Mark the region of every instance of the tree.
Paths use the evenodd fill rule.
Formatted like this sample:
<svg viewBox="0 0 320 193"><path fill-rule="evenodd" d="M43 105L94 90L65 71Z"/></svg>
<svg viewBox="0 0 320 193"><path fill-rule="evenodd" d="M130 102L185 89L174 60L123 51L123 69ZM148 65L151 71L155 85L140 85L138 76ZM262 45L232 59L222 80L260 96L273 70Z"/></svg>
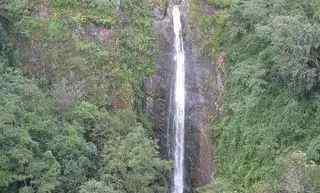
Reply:
<svg viewBox="0 0 320 193"><path fill-rule="evenodd" d="M153 192L155 193L167 191L167 179L170 166L167 162L160 159L154 144L146 135L145 131L142 127L136 126L138 127L131 127L131 132L123 138L114 139L107 144L105 148L105 168L104 166L105 177L104 181L108 184L112 186L117 190L128 193L133 193L137 192L142 193L148 193Z"/></svg>
<svg viewBox="0 0 320 193"><path fill-rule="evenodd" d="M48 106L43 102L47 102L38 88L31 82L23 78L19 72L12 70L7 70L1 73L0 84L0 99L1 103L0 114L0 152L1 156L0 160L1 164L0 169L0 189L9 192L16 192L28 189L33 192L37 193L44 192L51 192L58 183L57 178L60 172L60 165L49 149L45 148L48 141L52 136L52 130L48 130L52 124L48 110Z"/></svg>
<svg viewBox="0 0 320 193"><path fill-rule="evenodd" d="M213 29L219 29L218 40L216 36L211 39L215 44L221 46L217 50L226 53L226 87L224 101L224 117L215 121L213 126L215 135L218 139L216 144L218 161L219 182L223 182L227 190L232 190L240 192L258 192L270 191L277 192L281 180L280 167L276 164L280 157L284 157L291 151L300 150L304 152L308 151L310 158L317 160L317 140L315 136L319 136L319 104L320 84L319 80L320 70L320 56L319 52L320 46L319 32L320 26L318 2L313 0L302 1L296 0L232 0L232 6L221 6L221 1L213 1L225 10L218 11L215 17L217 27ZM218 22L221 17L225 19L222 23Z"/></svg>
<svg viewBox="0 0 320 193"><path fill-rule="evenodd" d="M93 180L88 181L88 182L81 186L80 193L122 193L118 191L115 191L113 188L106 185L102 182L94 180Z"/></svg>

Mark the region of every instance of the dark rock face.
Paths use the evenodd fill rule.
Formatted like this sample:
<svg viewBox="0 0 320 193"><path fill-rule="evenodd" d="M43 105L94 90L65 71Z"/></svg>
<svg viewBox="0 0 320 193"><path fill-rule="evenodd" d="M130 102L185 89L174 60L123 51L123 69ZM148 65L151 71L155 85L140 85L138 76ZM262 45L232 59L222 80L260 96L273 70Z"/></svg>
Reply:
<svg viewBox="0 0 320 193"><path fill-rule="evenodd" d="M146 104L147 110L151 115L153 119L153 124L156 131L156 140L160 147L160 152L162 156L167 159L171 159L171 149L172 145L171 143L173 139L170 139L173 135L169 128L170 124L169 116L171 104L171 99L172 95L175 72L174 49L174 34L172 26L171 13L168 12L168 15L164 15L163 11L160 15L157 8L154 21L154 27L155 35L157 38L157 42L154 42L158 45L160 52L156 62L156 72L154 76L150 79L146 80L145 84L147 99Z"/></svg>
<svg viewBox="0 0 320 193"><path fill-rule="evenodd" d="M188 12L189 8L189 4L187 0L180 2L184 35L184 45L186 57L186 120L185 129L186 133L185 166L185 178L186 186L185 193L192 192L192 187L196 187L204 185L208 183L213 175L213 153L211 137L208 131L208 124L209 114L217 112L216 102L220 91L217 80L218 75L218 71L211 58L202 54L197 36L197 32L190 30ZM173 92L175 74L174 45L174 37L172 19L171 13L173 4L179 3L179 1L173 1L168 4L166 14L160 21L158 16L154 21L154 30L157 37L160 50L160 54L156 63L156 73L151 79L146 81L147 103L147 110L151 115L153 119L154 128L157 134L156 138L159 145L162 156L168 159L172 159L172 152L174 145L174 132L171 125L172 121L171 93ZM205 10L202 14L209 14Z"/></svg>

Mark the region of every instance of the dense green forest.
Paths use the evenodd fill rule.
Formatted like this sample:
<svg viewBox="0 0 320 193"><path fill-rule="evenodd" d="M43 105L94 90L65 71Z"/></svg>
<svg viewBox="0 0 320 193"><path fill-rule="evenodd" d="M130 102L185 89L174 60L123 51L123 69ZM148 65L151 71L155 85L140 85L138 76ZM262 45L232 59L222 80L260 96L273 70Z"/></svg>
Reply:
<svg viewBox="0 0 320 193"><path fill-rule="evenodd" d="M158 50L152 30L152 6L163 6L166 0L0 0L0 193L167 193L171 166L170 162L160 158L149 116L144 112L145 98L143 83L145 79L153 74ZM204 34L213 30L213 35L205 36L201 43L213 60L223 56L226 60L216 66L224 75L223 112L218 116L213 116L210 126L214 143L215 173L211 184L196 190L202 193L320 193L320 0L208 0L209 4L215 7L215 14L201 17L195 13L200 0L190 0L190 21L194 18Z"/></svg>
<svg viewBox="0 0 320 193"><path fill-rule="evenodd" d="M56 0L52 1L32 0L6 0L0 2L0 153L0 193L9 193L136 193L167 192L167 178L170 167L168 162L160 159L147 116L142 113L143 97L141 81L153 72L153 55L157 52L151 42L153 38L151 32L150 4L143 0L125 1L120 8L116 1L103 1ZM100 29L107 38L101 40L87 35L85 27L91 24ZM112 37L106 36L111 29L115 32ZM127 23L122 23L123 18L127 18ZM49 1L51 8L47 9Z"/></svg>
<svg viewBox="0 0 320 193"><path fill-rule="evenodd" d="M215 36L210 39L212 44L211 48L217 57L222 54L226 56L226 60L223 66L226 78L224 98L224 116L212 121L216 141L215 145L216 149L217 171L215 182L205 188L202 192L241 192L264 193L278 192L293 193L313 193L320 192L320 97L320 1L316 0L211 0L217 9L215 16L203 18L204 27L214 26Z"/></svg>

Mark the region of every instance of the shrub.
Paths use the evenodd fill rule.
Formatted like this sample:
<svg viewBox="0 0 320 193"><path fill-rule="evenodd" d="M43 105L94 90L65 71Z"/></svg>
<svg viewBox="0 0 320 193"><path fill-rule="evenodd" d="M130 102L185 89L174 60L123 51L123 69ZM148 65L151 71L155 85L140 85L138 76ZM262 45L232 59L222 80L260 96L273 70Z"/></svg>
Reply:
<svg viewBox="0 0 320 193"><path fill-rule="evenodd" d="M312 140L308 148L307 153L307 157L308 159L313 161L319 164L320 164L320 136L318 136L318 137Z"/></svg>

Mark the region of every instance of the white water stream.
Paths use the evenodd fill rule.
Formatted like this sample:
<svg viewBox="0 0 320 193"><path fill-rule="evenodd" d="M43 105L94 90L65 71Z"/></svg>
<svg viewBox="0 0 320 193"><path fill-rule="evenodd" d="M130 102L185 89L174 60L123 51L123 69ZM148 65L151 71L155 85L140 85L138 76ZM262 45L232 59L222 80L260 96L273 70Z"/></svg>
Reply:
<svg viewBox="0 0 320 193"><path fill-rule="evenodd" d="M175 45L176 74L174 95L175 101L175 113L174 117L175 135L174 160L174 176L172 193L183 193L184 189L184 168L185 134L185 56L183 42L182 32L181 17L180 10L178 5L174 5L172 12L174 32L175 36L174 46Z"/></svg>

